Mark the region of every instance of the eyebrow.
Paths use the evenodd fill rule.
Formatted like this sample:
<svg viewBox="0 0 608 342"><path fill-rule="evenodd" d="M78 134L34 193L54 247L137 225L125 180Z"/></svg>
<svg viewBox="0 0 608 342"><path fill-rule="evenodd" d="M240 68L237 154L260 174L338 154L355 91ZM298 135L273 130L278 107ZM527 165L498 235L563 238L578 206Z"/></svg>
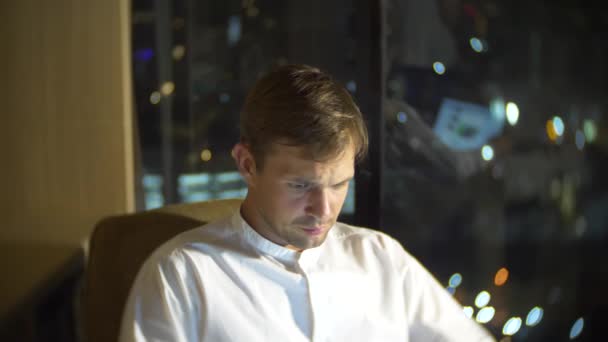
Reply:
<svg viewBox="0 0 608 342"><path fill-rule="evenodd" d="M298 176L290 177L289 176L287 177L289 181L300 182L304 183L319 184L313 180L305 178L305 177ZM331 186L340 185L348 182L354 179L354 176L350 176L348 177L329 186Z"/></svg>

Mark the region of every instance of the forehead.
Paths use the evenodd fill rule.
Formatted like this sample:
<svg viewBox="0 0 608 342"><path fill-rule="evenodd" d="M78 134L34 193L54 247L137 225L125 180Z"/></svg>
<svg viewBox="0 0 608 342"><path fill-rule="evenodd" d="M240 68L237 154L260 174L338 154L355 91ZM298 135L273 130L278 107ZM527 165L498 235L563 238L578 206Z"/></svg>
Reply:
<svg viewBox="0 0 608 342"><path fill-rule="evenodd" d="M339 178L348 178L353 176L354 172L354 164L355 150L352 144L336 155L324 160L314 160L310 152L306 147L285 145L281 144L274 144L265 158L264 167L264 172L272 173L276 177L295 177L308 179L325 178L332 181Z"/></svg>

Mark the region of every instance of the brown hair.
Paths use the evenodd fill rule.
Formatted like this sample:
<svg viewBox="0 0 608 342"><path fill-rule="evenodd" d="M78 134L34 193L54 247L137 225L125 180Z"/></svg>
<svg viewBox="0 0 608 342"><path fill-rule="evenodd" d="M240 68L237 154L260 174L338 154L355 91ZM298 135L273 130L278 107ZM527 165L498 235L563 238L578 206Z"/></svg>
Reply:
<svg viewBox="0 0 608 342"><path fill-rule="evenodd" d="M279 67L258 80L246 97L240 120L241 142L247 144L260 168L262 167L264 157L274 143L307 147L315 160L323 160L339 155L352 142L355 148L356 160L361 160L367 153L368 139L367 130L360 111L348 91L327 74L312 66L291 64Z"/></svg>

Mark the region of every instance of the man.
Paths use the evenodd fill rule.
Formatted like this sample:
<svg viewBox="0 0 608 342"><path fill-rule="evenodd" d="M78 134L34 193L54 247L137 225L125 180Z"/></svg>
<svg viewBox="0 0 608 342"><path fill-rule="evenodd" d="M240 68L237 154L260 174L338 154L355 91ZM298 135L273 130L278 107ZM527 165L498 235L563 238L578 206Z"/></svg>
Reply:
<svg viewBox="0 0 608 342"><path fill-rule="evenodd" d="M493 340L484 330L462 313L462 309L422 266L393 239L383 233L336 222L353 176L355 161L365 155L367 147L367 131L360 112L347 91L318 69L301 65L288 65L275 70L259 80L248 95L241 116L241 141L231 151L239 171L248 185L248 193L239 211L224 219L181 234L159 248L145 263L135 281L124 314L121 335L121 341L471 341Z"/></svg>

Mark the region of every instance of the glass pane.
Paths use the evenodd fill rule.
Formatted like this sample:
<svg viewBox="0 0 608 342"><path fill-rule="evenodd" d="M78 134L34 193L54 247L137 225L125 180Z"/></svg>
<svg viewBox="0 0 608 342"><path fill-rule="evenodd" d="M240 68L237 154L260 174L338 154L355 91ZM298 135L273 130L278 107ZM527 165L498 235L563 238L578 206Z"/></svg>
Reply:
<svg viewBox="0 0 608 342"><path fill-rule="evenodd" d="M541 341L575 339L600 340L599 331L608 311L608 296L605 291L607 273L608 198L605 163L608 150L606 131L608 47L606 29L608 23L597 8L581 6L579 2L462 1L456 0L395 0L387 2L387 76L384 106L385 134L384 186L382 215L386 230L397 238L434 273L466 308L466 313L486 325L498 339L509 336L514 341Z"/></svg>
<svg viewBox="0 0 608 342"><path fill-rule="evenodd" d="M351 0L326 1L212 1L158 0L154 2L134 0L134 53L135 89L142 155L144 195L147 209L171 203L196 201L232 197L244 197L247 188L237 172L229 151L239 139L238 117L247 91L261 75L275 66L290 63L305 63L324 69L355 93L355 47L353 17L355 13ZM353 183L343 212L347 220L354 212L354 184Z"/></svg>

